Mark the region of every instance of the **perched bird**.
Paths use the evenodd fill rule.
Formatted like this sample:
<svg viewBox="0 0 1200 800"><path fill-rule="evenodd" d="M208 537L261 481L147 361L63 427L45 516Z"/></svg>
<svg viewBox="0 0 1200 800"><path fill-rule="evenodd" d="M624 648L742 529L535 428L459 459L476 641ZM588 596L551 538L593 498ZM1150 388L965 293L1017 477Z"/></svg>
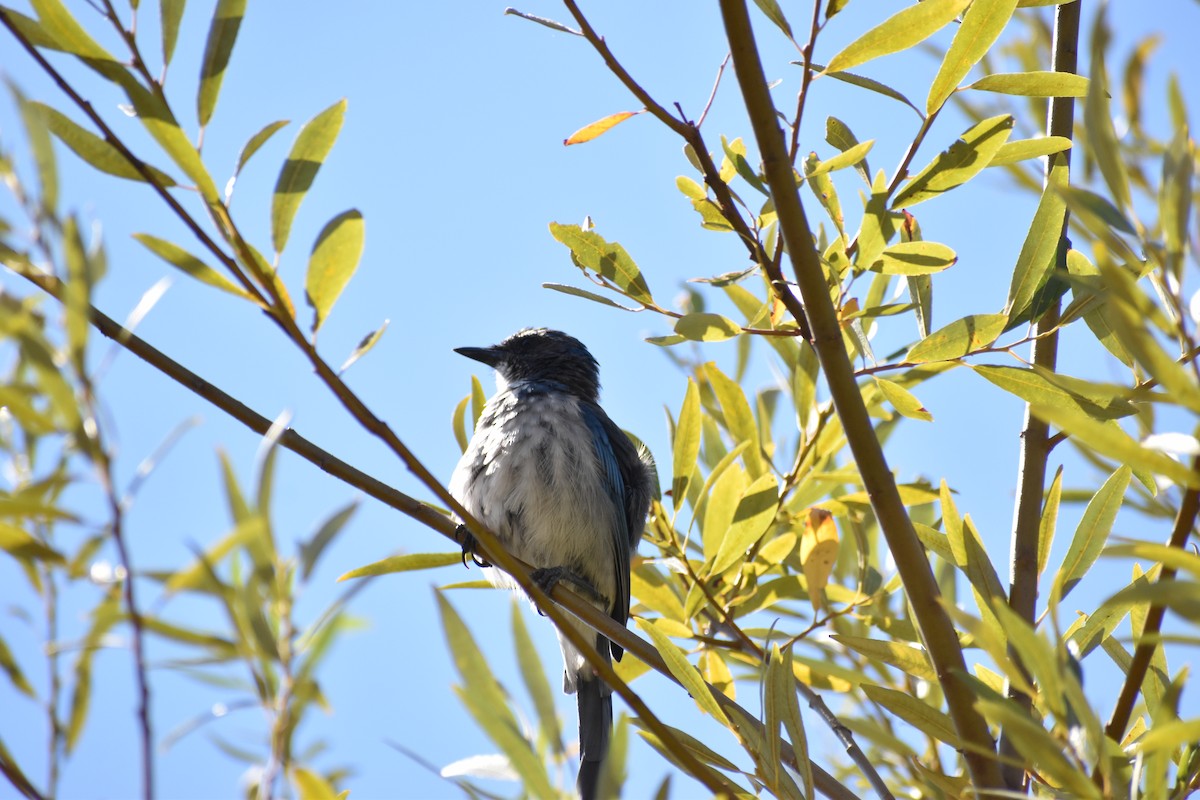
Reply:
<svg viewBox="0 0 1200 800"><path fill-rule="evenodd" d="M562 332L540 328L521 330L491 348L462 347L455 352L495 368L498 389L484 407L468 447L454 471L449 489L466 510L497 536L509 552L534 567L533 579L548 592L561 579L623 626L630 612L630 560L639 542L656 484L650 454L636 447L599 405L598 363L580 341ZM612 692L560 631L564 692L577 694L581 762L577 786L584 800L595 798L601 764L607 752L612 725ZM594 639L600 654L620 660L623 650L576 619L575 629ZM485 569L493 585L516 588L510 577L493 568ZM469 536L464 536L464 558L474 545Z"/></svg>

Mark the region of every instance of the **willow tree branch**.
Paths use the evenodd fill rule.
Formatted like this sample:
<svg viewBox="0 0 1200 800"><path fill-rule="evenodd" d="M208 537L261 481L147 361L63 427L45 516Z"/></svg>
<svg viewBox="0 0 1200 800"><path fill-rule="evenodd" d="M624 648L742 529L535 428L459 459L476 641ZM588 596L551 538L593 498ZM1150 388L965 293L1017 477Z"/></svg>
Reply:
<svg viewBox="0 0 1200 800"><path fill-rule="evenodd" d="M1038 553L1047 465L1054 444L1047 424L1033 414L1030 405L1026 404L1019 456L1018 477L1011 542L1009 604L1019 617L1035 626L1038 595ZM1074 74L1077 70L1081 1L1056 6L1053 31L1052 60L1054 72ZM1056 370L1061 301L1057 299L1034 324L1031 359L1034 364L1052 372ZM1046 126L1048 135L1073 138L1074 98L1056 97L1050 101ZM1069 180L1070 154L1069 150L1048 157L1043 182L1043 191L1052 191L1052 184L1065 185ZM1006 785L1012 791L1028 791L1028 772L1010 761L1003 768ZM1019 765L1022 760L1008 729L1002 729L999 747L1001 755L1014 759ZM1009 684L1009 698L1027 710L1032 706L1032 699ZM1029 677L1018 653L1010 646L1010 656L1027 681ZM1063 253L1062 243L1069 223L1069 213L1064 213L1058 252Z"/></svg>
<svg viewBox="0 0 1200 800"><path fill-rule="evenodd" d="M974 708L975 694L965 679L966 667L955 630L943 606L934 574L904 506L865 407L843 341L836 311L830 298L809 223L800 202L786 143L772 102L744 0L721 0L720 4L735 69L763 161L782 232L812 330L812 342L875 513L905 587L922 640L945 696L949 712L964 746L963 755L976 791L1000 789L1002 780L987 722Z"/></svg>

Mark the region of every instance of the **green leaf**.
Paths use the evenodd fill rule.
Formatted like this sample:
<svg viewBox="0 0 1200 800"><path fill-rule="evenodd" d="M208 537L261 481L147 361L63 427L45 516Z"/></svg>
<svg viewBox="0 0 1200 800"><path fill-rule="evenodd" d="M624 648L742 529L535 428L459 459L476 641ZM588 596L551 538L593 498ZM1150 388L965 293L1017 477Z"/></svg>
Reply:
<svg viewBox="0 0 1200 800"><path fill-rule="evenodd" d="M724 420L724 425L736 443L747 442L748 446L743 455L744 463L751 478L757 478L765 469L762 459L758 428L749 404L740 385L728 377L711 362L704 365L704 372L720 404Z"/></svg>
<svg viewBox="0 0 1200 800"><path fill-rule="evenodd" d="M147 180L110 143L81 127L57 110L38 102L30 102L29 106L42 114L49 130L80 158L102 172L121 178L138 181ZM147 165L157 184L167 187L176 185L173 179L161 171Z"/></svg>
<svg viewBox="0 0 1200 800"><path fill-rule="evenodd" d="M305 195L311 186L321 166L331 150L342 126L348 101L342 99L318 114L301 128L277 180L272 201L271 221L272 243L276 253L282 252L287 242L295 215Z"/></svg>
<svg viewBox="0 0 1200 800"><path fill-rule="evenodd" d="M30 698L36 698L36 692L21 670L5 640L0 636L0 668L7 676L11 684L20 692Z"/></svg>
<svg viewBox="0 0 1200 800"><path fill-rule="evenodd" d="M733 515L731 523L724 533L710 571L714 575L719 575L731 567L740 559L745 557L746 550L762 538L775 518L779 502L779 487L773 474L767 473L760 476L742 492Z"/></svg>
<svg viewBox="0 0 1200 800"><path fill-rule="evenodd" d="M1017 0L974 0L966 12L931 86L926 105L926 113L931 114L940 109L962 80L987 52L998 38L1015 11Z"/></svg>
<svg viewBox="0 0 1200 800"><path fill-rule="evenodd" d="M871 139L865 142L855 144L849 147L836 156L821 162L811 171L806 171L806 177L811 177L832 172L851 166L855 166L863 162L866 156L873 147L875 140Z"/></svg>
<svg viewBox="0 0 1200 800"><path fill-rule="evenodd" d="M1145 470L1166 477L1179 484L1194 488L1200 488L1200 475L1161 452L1145 448L1125 433L1115 421L1101 422L1094 420L1082 412L1072 411L1056 405L1030 404L1031 411L1039 418L1058 427L1076 439L1079 443L1132 468Z"/></svg>
<svg viewBox="0 0 1200 800"><path fill-rule="evenodd" d="M1131 201L1129 179L1110 110L1109 88L1102 51L1097 50L1093 55L1088 91L1084 103L1082 132L1091 143L1090 154L1095 161L1119 208L1128 209Z"/></svg>
<svg viewBox="0 0 1200 800"><path fill-rule="evenodd" d="M977 708L990 720L999 724L1006 730L1011 732L1012 742L1026 763L1035 766L1054 785L1063 787L1070 796L1083 799L1101 797L1099 790L1092 781L1087 772L1078 768L1065 757L1062 743L1047 732L1041 723L1031 719L1029 713L1012 702L981 698L976 701Z"/></svg>
<svg viewBox="0 0 1200 800"><path fill-rule="evenodd" d="M829 116L826 121L826 135L825 139L828 143L844 153L859 145L859 141L847 125L835 117ZM865 182L870 186L870 169L864 154L864 158L853 165Z"/></svg>
<svg viewBox="0 0 1200 800"><path fill-rule="evenodd" d="M789 24L780 7L776 0L754 0L759 9L766 15L768 19L780 29L789 39L793 39L793 34Z"/></svg>
<svg viewBox="0 0 1200 800"><path fill-rule="evenodd" d="M741 333L741 329L739 325L730 319L719 314L696 312L687 314L677 320L674 327L675 332L689 340L695 341L712 342L723 341L735 337Z"/></svg>
<svg viewBox="0 0 1200 800"><path fill-rule="evenodd" d="M220 201L215 183L205 166L196 147L182 129L163 99L140 85L131 77L126 77L121 83L142 124L163 150L194 183L200 195L207 202L216 206ZM156 175L156 183L160 183L155 170L150 171Z"/></svg>
<svg viewBox="0 0 1200 800"><path fill-rule="evenodd" d="M718 205L710 199L692 200L692 206L701 217L701 224L704 229L722 232L728 232L734 230L733 226L721 211Z"/></svg>
<svg viewBox="0 0 1200 800"><path fill-rule="evenodd" d="M469 444L469 438L465 426L465 420L466 410L470 400L470 396L465 396L456 406L452 416L452 428L461 452L465 452Z"/></svg>
<svg viewBox="0 0 1200 800"><path fill-rule="evenodd" d="M1071 411L1082 411L1097 419L1116 419L1136 413L1136 408L1114 392L1087 382L1050 372L1006 366L978 365L972 367L979 375L995 385L1028 402L1060 406Z"/></svg>
<svg viewBox="0 0 1200 800"><path fill-rule="evenodd" d="M1019 73L1001 73L989 75L967 86L966 88L1012 95L1038 97L1083 97L1087 94L1089 82L1086 77L1070 73L1050 71L1032 71Z"/></svg>
<svg viewBox="0 0 1200 800"><path fill-rule="evenodd" d="M843 71L826 71L821 73L829 77L867 90L895 100L906 105L923 118L924 116L918 108L904 95L897 90L879 81L863 76ZM810 63L811 70L818 71L829 69L815 63ZM803 66L805 62L795 61L790 63Z"/></svg>
<svg viewBox="0 0 1200 800"><path fill-rule="evenodd" d="M1065 180L1066 174L1053 172L1045 188L1017 260L1011 281L1005 312L1013 322L1029 311L1038 293L1048 281L1056 263L1064 226L1066 207L1065 199L1058 189L1058 181Z"/></svg>
<svg viewBox="0 0 1200 800"><path fill-rule="evenodd" d="M1077 585L1094 563L1106 543L1132 477L1130 466L1121 466L1105 482L1088 503L1061 565L1055 576L1052 591L1053 602L1061 601Z"/></svg>
<svg viewBox="0 0 1200 800"><path fill-rule="evenodd" d="M1047 493L1039 524L1039 532L1037 554L1037 576L1043 575L1047 564L1050 551L1056 531L1058 513L1061 499L1063 466L1059 465L1050 488Z"/></svg>
<svg viewBox="0 0 1200 800"><path fill-rule="evenodd" d="M246 8L247 0L218 0L210 27L203 57L197 104L198 118L201 128L208 124L213 114L222 82Z"/></svg>
<svg viewBox="0 0 1200 800"><path fill-rule="evenodd" d="M902 416L928 422L933 420L932 414L926 410L920 400L907 390L897 383L876 377L874 380L880 391L885 398Z"/></svg>
<svg viewBox="0 0 1200 800"><path fill-rule="evenodd" d="M701 435L701 415L699 391L695 381L689 377L683 402L674 431L672 494L673 508L677 513L693 488L692 481L696 474Z"/></svg>
<svg viewBox="0 0 1200 800"><path fill-rule="evenodd" d="M1124 558L1154 561L1177 571L1185 571L1200 580L1200 555L1184 549L1151 542L1136 542L1129 544L1112 545L1105 548L1100 555L1107 557Z"/></svg>
<svg viewBox="0 0 1200 800"><path fill-rule="evenodd" d="M922 363L958 359L992 344L1001 334L1007 322L1007 316L1003 314L979 314L968 316L953 322L935 331L916 344L905 356L905 361L909 363Z"/></svg>
<svg viewBox="0 0 1200 800"><path fill-rule="evenodd" d="M925 275L939 272L953 265L957 260L957 256L953 249L943 244L926 241L908 241L894 244L884 249L878 261L871 265L871 269L884 274L915 275Z"/></svg>
<svg viewBox="0 0 1200 800"><path fill-rule="evenodd" d="M904 9L865 33L833 57L825 68L826 73L842 71L867 62L875 58L907 49L921 42L942 28L961 13L971 0L927 0Z"/></svg>
<svg viewBox="0 0 1200 800"><path fill-rule="evenodd" d="M74 686L70 703L64 739L66 753L71 754L77 745L89 712L92 689L92 668L93 658L108 632L122 618L120 605L121 591L119 584L114 583L109 589L104 599L91 611L91 625L84 638L74 665Z"/></svg>
<svg viewBox="0 0 1200 800"><path fill-rule="evenodd" d="M583 289L573 286L555 283L542 283L543 288L586 299L608 306L628 311L637 311L642 309L626 307L602 295Z"/></svg>
<svg viewBox="0 0 1200 800"><path fill-rule="evenodd" d="M1003 145L993 157L988 166L993 167L1010 165L1021 161L1045 156L1066 151L1072 147L1072 141L1066 137L1056 136L1041 137L1008 142Z"/></svg>
<svg viewBox="0 0 1200 800"><path fill-rule="evenodd" d="M717 721L728 728L731 724L697 669L687 659L687 655L653 624L651 620L637 618L638 626L649 635L655 648L662 657L672 675L680 682L702 711L710 715Z"/></svg>
<svg viewBox="0 0 1200 800"><path fill-rule="evenodd" d="M592 230L583 230L581 226L551 223L549 227L553 237L570 249L578 266L589 269L612 282L635 301L649 303L652 299L648 285L634 261L618 242L609 243L601 236Z"/></svg>
<svg viewBox="0 0 1200 800"><path fill-rule="evenodd" d="M320 527L309 540L300 544L301 577L304 581L308 579L325 549L342 530L359 506L358 500L348 504L324 521Z"/></svg>
<svg viewBox="0 0 1200 800"><path fill-rule="evenodd" d="M332 784L322 776L317 773L299 766L293 766L290 771L291 781L296 788L298 800L338 800L339 796Z"/></svg>
<svg viewBox="0 0 1200 800"><path fill-rule="evenodd" d="M956 749L962 746L952 719L947 715L909 693L864 683L860 688L868 699L882 706L892 714L939 742Z"/></svg>
<svg viewBox="0 0 1200 800"><path fill-rule="evenodd" d="M338 371L339 375L343 373L352 365L374 347L388 328L390 321L386 319L379 328L363 337L348 358L340 367Z"/></svg>
<svg viewBox="0 0 1200 800"><path fill-rule="evenodd" d="M999 115L981 121L963 133L949 148L938 155L922 170L901 188L892 201L891 208L909 207L942 194L967 182L985 168L1010 135L1013 127L1013 118L1009 115Z"/></svg>
<svg viewBox="0 0 1200 800"><path fill-rule="evenodd" d="M350 579L375 576L400 572L431 569L462 563L462 553L451 553L427 553L407 554L388 557L368 565L346 572L337 579L339 582Z"/></svg>
<svg viewBox="0 0 1200 800"><path fill-rule="evenodd" d="M278 120L263 127L248 140L239 153L234 174L236 178L240 173L252 156L278 131L290 123L290 120Z"/></svg>
<svg viewBox="0 0 1200 800"><path fill-rule="evenodd" d="M832 179L824 172L820 171L819 159L814 151L804 162L804 169L808 186L825 210L831 220L834 224L840 239L844 240L846 236L844 225L844 216L839 197Z"/></svg>
<svg viewBox="0 0 1200 800"><path fill-rule="evenodd" d="M1182 259L1188 240L1187 232L1192 206L1195 151L1186 126L1177 131L1163 155L1162 179L1158 195L1158 204L1161 226L1171 272L1177 275L1182 269Z"/></svg>
<svg viewBox="0 0 1200 800"><path fill-rule="evenodd" d="M916 678L933 682L937 680L935 671L923 651L896 641L886 641L839 634L833 634L829 637L850 649L869 658L891 665Z"/></svg>
<svg viewBox="0 0 1200 800"><path fill-rule="evenodd" d="M561 728L555 705L554 695L546 676L542 661L536 649L523 620L523 610L515 598L511 604L514 648L516 652L519 671L537 712L542 733L556 755L561 755L564 751Z"/></svg>
<svg viewBox="0 0 1200 800"><path fill-rule="evenodd" d="M33 536L22 528L7 522L0 521L0 549L17 559L22 560L35 559L63 565L66 561L62 554Z"/></svg>
<svg viewBox="0 0 1200 800"><path fill-rule="evenodd" d="M75 216L71 215L64 222L62 235L64 255L67 269L67 280L65 288L64 304L66 312L66 326L69 353L77 368L83 369L85 364L85 351L89 328L89 309L91 294L91 285L84 246Z"/></svg>
<svg viewBox="0 0 1200 800"><path fill-rule="evenodd" d="M315 312L312 328L314 333L319 329L356 270L363 251L365 235L365 224L361 212L352 209L336 216L325 225L315 243L310 257L306 279L306 299Z"/></svg>
<svg viewBox="0 0 1200 800"><path fill-rule="evenodd" d="M552 787L544 765L523 734L503 690L463 621L441 592L436 593L444 633L457 670L463 681L463 687L455 687L459 697L480 726L508 758L512 766L525 782L525 790L539 798L552 798L558 796Z"/></svg>
<svg viewBox="0 0 1200 800"><path fill-rule="evenodd" d="M684 176L678 176L676 179L677 188L690 200L701 200L708 196L704 187L691 178Z"/></svg>
<svg viewBox="0 0 1200 800"><path fill-rule="evenodd" d="M45 106L33 103L26 99L14 82L7 80L8 86L19 108L30 149L33 155L38 177L40 192L39 200L42 209L54 214L58 204L58 170L52 140L49 133Z"/></svg>
<svg viewBox="0 0 1200 800"><path fill-rule="evenodd" d="M257 303L256 299L240 287L234 284L196 257L174 244L146 233L134 233L133 238L168 263L201 282Z"/></svg>
<svg viewBox="0 0 1200 800"><path fill-rule="evenodd" d="M703 554L706 562L715 562L722 542L733 522L735 512L739 501L749 484L745 471L737 465L732 465L721 473L711 472L701 495L703 499L702 509L697 509L697 514L703 511Z"/></svg>
<svg viewBox="0 0 1200 800"><path fill-rule="evenodd" d="M117 66L115 59L88 34L86 30L70 12L61 0L30 0L32 6L45 33L56 42L58 48L84 59L91 59L107 66Z"/></svg>
<svg viewBox="0 0 1200 800"><path fill-rule="evenodd" d="M160 15L163 57L164 66L169 65L172 60L185 7L187 0L160 0Z"/></svg>

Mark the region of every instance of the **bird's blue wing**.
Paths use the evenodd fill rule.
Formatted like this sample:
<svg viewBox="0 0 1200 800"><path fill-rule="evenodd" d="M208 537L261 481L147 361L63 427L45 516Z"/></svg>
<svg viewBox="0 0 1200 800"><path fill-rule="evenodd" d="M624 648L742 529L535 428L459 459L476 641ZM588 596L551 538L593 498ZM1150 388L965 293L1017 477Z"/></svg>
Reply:
<svg viewBox="0 0 1200 800"><path fill-rule="evenodd" d="M581 413L591 433L594 447L605 474L606 492L614 509L611 542L617 596L613 600L612 618L624 625L628 619L630 588L631 534L626 510L628 506L627 487L616 448L627 441L626 437L598 406L585 402L581 407ZM621 653L620 648L613 644L613 654L619 660ZM614 435L625 441L614 440Z"/></svg>

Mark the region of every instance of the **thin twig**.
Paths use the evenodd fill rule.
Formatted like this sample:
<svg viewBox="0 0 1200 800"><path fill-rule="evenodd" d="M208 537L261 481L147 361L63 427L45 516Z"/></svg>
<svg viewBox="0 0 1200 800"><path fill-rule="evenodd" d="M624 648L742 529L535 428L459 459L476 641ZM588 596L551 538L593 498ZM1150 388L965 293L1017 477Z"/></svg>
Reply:
<svg viewBox="0 0 1200 800"><path fill-rule="evenodd" d="M735 70L759 147L787 249L813 332L812 342L827 381L833 402L878 520L903 581L921 637L945 695L949 712L964 746L963 755L976 790L998 789L1002 783L988 724L975 708L975 694L963 677L968 673L955 630L941 603L938 587L925 551L915 533L871 423L843 343L840 324L813 243L813 235L799 199L794 174L743 0L721 0L720 4Z"/></svg>
<svg viewBox="0 0 1200 800"><path fill-rule="evenodd" d="M725 69L730 59L730 55L726 54L719 67L717 73L711 92L701 114L698 119L694 124L697 129L701 127L709 112L712 106Z"/></svg>
<svg viewBox="0 0 1200 800"><path fill-rule="evenodd" d="M791 129L791 139L789 147L790 163L795 164L799 148L799 134L808 95L808 91L813 79L812 57L815 50L816 40L820 30L819 20L822 1L818 0L813 0L813 7L809 39L801 50L801 54L803 62L801 84L797 97L797 106Z"/></svg>

